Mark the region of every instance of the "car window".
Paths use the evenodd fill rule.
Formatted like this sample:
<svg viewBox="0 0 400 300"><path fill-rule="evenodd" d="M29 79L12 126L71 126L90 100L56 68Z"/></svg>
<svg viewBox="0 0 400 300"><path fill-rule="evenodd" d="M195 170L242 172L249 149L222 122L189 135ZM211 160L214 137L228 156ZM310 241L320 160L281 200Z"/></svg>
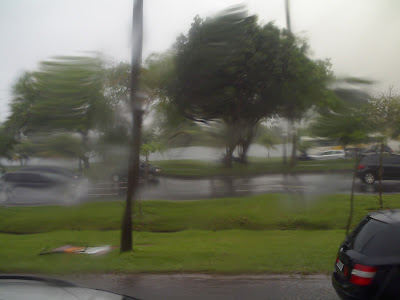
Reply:
<svg viewBox="0 0 400 300"><path fill-rule="evenodd" d="M387 224L373 219L370 219L362 225L353 236L352 247L353 250L360 253L364 255L373 256L400 256L400 226L396 225ZM390 240L390 243L386 242Z"/></svg>
<svg viewBox="0 0 400 300"><path fill-rule="evenodd" d="M363 156L360 162L362 163L366 163L375 164L379 163L379 156L375 155L366 155L364 156Z"/></svg>
<svg viewBox="0 0 400 300"><path fill-rule="evenodd" d="M400 156L398 155L391 155L390 158L390 163L396 164L400 164Z"/></svg>
<svg viewBox="0 0 400 300"><path fill-rule="evenodd" d="M9 173L5 175L5 180L8 182L16 182L20 181L20 177L19 173Z"/></svg>
<svg viewBox="0 0 400 300"><path fill-rule="evenodd" d="M373 237L370 243L365 246L362 253L366 255L377 256L385 256L383 257L392 256L400 256L400 226L396 224L387 224L385 228L380 232Z"/></svg>
<svg viewBox="0 0 400 300"><path fill-rule="evenodd" d="M40 175L41 174L30 173L20 174L20 180L24 182L35 183L39 183L48 182L47 178Z"/></svg>

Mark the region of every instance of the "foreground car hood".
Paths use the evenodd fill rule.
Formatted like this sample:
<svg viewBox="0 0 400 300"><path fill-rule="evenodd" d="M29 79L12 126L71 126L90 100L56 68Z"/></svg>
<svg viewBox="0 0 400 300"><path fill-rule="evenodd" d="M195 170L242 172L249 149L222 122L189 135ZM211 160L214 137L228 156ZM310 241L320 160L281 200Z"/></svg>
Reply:
<svg viewBox="0 0 400 300"><path fill-rule="evenodd" d="M34 280L18 279L16 275L15 279L4 279L0 277L0 299L13 300L29 299L32 300L48 300L52 299L69 300L88 300L92 299L109 300L134 300L134 298L94 289L78 287L63 281L51 280L49 281L38 278L40 281Z"/></svg>

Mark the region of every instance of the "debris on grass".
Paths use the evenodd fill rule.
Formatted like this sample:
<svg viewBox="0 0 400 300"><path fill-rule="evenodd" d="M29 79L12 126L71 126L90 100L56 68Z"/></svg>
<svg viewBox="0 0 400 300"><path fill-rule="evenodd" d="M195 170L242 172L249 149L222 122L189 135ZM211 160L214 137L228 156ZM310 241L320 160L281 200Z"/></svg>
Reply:
<svg viewBox="0 0 400 300"><path fill-rule="evenodd" d="M60 253L73 254L82 254L99 255L103 255L109 252L118 247L112 247L114 246L107 245L92 247L86 247L67 245L65 245L48 251L43 251L39 254L41 255L50 254Z"/></svg>

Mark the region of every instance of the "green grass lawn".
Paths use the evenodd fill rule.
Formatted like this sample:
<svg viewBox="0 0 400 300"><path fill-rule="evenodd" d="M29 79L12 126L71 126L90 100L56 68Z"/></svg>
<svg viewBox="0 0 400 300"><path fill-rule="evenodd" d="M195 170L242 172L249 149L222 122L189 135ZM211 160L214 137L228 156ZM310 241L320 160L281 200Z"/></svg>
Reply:
<svg viewBox="0 0 400 300"><path fill-rule="evenodd" d="M295 196L269 194L243 198L230 198L194 201L142 201L142 216L136 206L134 218L134 252L119 254L118 250L103 256L64 254L38 255L42 251L68 244L80 246L119 245L121 219L124 203L116 198L106 202L96 202L73 206L0 207L0 272L33 272L54 273L77 272L178 272L241 273L330 273L340 243L344 238L344 231L349 209L349 197L345 195L334 195L311 198ZM353 227L370 211L379 210L377 196L356 196ZM400 195L388 195L384 197L384 208L400 208Z"/></svg>
<svg viewBox="0 0 400 300"><path fill-rule="evenodd" d="M296 167L292 169L288 165L284 165L281 158L250 158L249 163L245 165L234 163L232 169L227 169L221 164L214 162L207 162L195 160L171 160L157 161L151 162L162 168L163 174L167 175L186 176L207 176L230 175L243 175L277 173L288 172L327 171L340 170L352 170L354 166L354 159L344 160L318 161L299 161Z"/></svg>
<svg viewBox="0 0 400 300"><path fill-rule="evenodd" d="M304 172L317 171L326 172L338 170L352 170L354 166L354 160L350 159L346 160L316 161L299 161L296 167L292 169L287 165L284 165L281 158L256 158L250 157L248 165L234 163L232 169L227 169L222 164L213 161L189 160L168 160L152 161L149 163L159 166L162 170L162 174L169 176L197 177L218 176L254 175L275 173L292 172ZM90 169L84 171L86 176L93 179L110 179L113 172L118 170L118 166L109 164L97 163L91 165Z"/></svg>
<svg viewBox="0 0 400 300"><path fill-rule="evenodd" d="M222 273L327 273L332 270L336 253L340 242L344 239L344 232L335 230L323 231L252 231L238 230L216 231L197 231L190 230L174 233L160 233L134 232L134 251L120 255L118 249L103 256L94 256L71 254L61 254L39 255L42 250L56 247L67 244L87 246L108 244L113 245L119 245L119 231L59 231L47 233L28 235L20 235L0 234L1 243L0 252L1 261L0 272L70 273L75 272L185 272Z"/></svg>
<svg viewBox="0 0 400 300"><path fill-rule="evenodd" d="M349 195L334 195L309 198L304 198L298 195L268 194L242 198L228 198L193 201L145 201L141 203L143 215L139 215L137 207L134 217L134 229L138 231L167 232L190 230L223 230L234 229L257 230L274 230L279 229L288 230L301 229L314 230L344 229L349 211ZM76 206L0 207L0 233L35 233L62 230L119 230L124 204L120 197L107 201L88 203ZM377 196L360 195L355 197L355 207L354 226L366 213L379 209ZM384 200L384 206L390 208L400 208L400 195L385 195Z"/></svg>

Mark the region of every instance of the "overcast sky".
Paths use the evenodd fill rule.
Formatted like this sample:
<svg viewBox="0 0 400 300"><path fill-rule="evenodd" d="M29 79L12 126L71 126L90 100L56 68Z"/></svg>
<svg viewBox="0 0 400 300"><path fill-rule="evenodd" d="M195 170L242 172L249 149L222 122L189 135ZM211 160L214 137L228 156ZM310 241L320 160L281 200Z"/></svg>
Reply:
<svg viewBox="0 0 400 300"><path fill-rule="evenodd" d="M36 69L40 61L55 55L78 54L82 51L98 51L117 61L129 61L131 46L131 25L133 0L0 0L0 121L4 121L8 114L8 104L12 98L11 91L12 85L22 72ZM400 0L291 0L291 19L293 32L307 38L314 58L330 58L336 74L365 77L377 80L379 84L375 86L375 92L384 91L391 84L399 91L400 83L400 33ZM250 12L258 15L261 22L266 23L272 21L281 28L286 24L285 17L284 0L252 0L244 1L222 0L144 0L144 58L152 52L164 51L172 45L179 34L187 32L196 13L204 18L232 5L243 3L247 4Z"/></svg>

